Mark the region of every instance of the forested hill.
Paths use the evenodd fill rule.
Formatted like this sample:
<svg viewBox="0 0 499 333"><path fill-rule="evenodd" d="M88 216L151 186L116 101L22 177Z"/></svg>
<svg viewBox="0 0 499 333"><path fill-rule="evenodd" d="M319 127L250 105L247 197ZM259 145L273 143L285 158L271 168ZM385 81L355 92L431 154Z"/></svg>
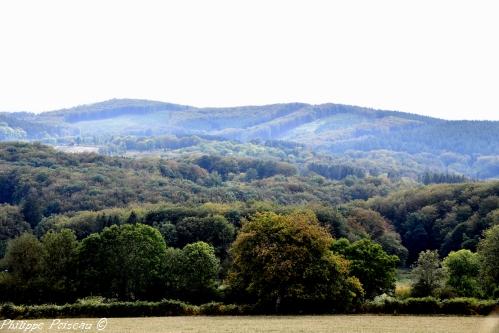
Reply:
<svg viewBox="0 0 499 333"><path fill-rule="evenodd" d="M344 237L354 241L367 236L381 244L385 250L411 263L422 249L438 249L442 256L461 248L475 249L484 230L499 223L499 181L425 185L395 181L383 176L347 177L338 181L303 170L289 163L258 158L222 158L206 155L197 157L170 159L155 158L139 159L104 156L92 153L67 154L41 144L19 143L0 143L0 258L7 241L27 230L33 230L40 234L61 228L71 228L81 239L110 225L130 223L133 210L133 221L168 228L169 232L188 233L219 246L209 232L203 229L195 231L178 221L188 218L197 218L192 223L203 227L204 223L231 224L238 229L242 220L258 212L271 211L286 213L299 209L312 210L320 222L337 238ZM217 218L213 221L202 220L208 218Z"/></svg>
<svg viewBox="0 0 499 333"><path fill-rule="evenodd" d="M19 140L38 140L45 143L58 145L73 144L95 145L101 148L110 145L118 137L150 138L167 135L207 137L221 141L232 140L257 143L276 140L299 143L317 152L334 155L348 153L358 159L370 159L370 152L388 154L388 160L398 154L407 154L417 157L420 167L431 161L429 167L441 172L459 173L474 178L494 178L499 176L499 121L449 121L400 112L378 110L360 107L336 104L313 105L297 103L221 108L201 108L160 102L140 100L116 99L109 101L39 114L27 113L0 113L0 140L6 141Z"/></svg>

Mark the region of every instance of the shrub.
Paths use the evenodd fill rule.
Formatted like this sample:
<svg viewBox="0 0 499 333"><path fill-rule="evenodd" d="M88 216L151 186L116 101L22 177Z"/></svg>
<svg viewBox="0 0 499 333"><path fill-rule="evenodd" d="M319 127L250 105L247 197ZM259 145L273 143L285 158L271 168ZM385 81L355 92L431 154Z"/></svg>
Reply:
<svg viewBox="0 0 499 333"><path fill-rule="evenodd" d="M442 313L449 314L472 315L488 315L499 305L499 301L495 300L481 300L474 298L452 298L454 299L449 299L442 302Z"/></svg>
<svg viewBox="0 0 499 333"><path fill-rule="evenodd" d="M499 306L499 300L482 300L474 298L456 298L442 301L432 297L416 298L410 298L403 300L398 299L388 296L375 297L373 301L367 302L362 306L362 311L366 313L401 314L443 314L466 315L489 315L493 310Z"/></svg>
<svg viewBox="0 0 499 333"><path fill-rule="evenodd" d="M415 314L435 314L440 313L441 303L438 299L431 297L425 297L421 298L410 298L406 299L403 303L403 307L404 313Z"/></svg>
<svg viewBox="0 0 499 333"><path fill-rule="evenodd" d="M173 300L163 300L159 302L147 302L143 301L131 302L113 302L109 303L81 302L63 305L55 305L51 304L26 306L7 303L0 306L0 319L27 319L50 318L72 318L127 317L168 316L178 316L207 315L211 316L224 315L243 315L266 314L258 311L259 309L254 306L237 304L226 304L214 302L196 306ZM481 300L473 298L458 298L441 301L432 297L418 298L410 298L402 300L384 294L377 297L372 301L364 303L356 312L365 313L394 314L438 314L461 315L487 315L494 311L499 305L499 300Z"/></svg>
<svg viewBox="0 0 499 333"><path fill-rule="evenodd" d="M146 302L142 301L132 302L121 302L103 303L81 302L72 304L60 305L54 305L50 304L25 306L21 305L14 305L10 303L5 304L0 307L0 318L10 319L47 318L87 317L129 317L162 316L195 315L199 313L198 307L173 300L164 300L159 302Z"/></svg>
<svg viewBox="0 0 499 333"><path fill-rule="evenodd" d="M218 302L212 302L199 306L199 314L206 315L238 315L249 314L251 311L251 307L242 305L229 304L225 304Z"/></svg>

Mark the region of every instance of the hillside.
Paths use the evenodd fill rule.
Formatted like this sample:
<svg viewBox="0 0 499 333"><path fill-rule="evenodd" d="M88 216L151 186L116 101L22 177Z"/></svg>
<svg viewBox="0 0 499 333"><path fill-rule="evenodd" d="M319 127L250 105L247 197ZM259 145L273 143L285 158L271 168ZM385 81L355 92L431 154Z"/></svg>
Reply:
<svg viewBox="0 0 499 333"><path fill-rule="evenodd" d="M370 159L382 153L381 164L395 160L409 168L463 174L472 178L495 178L499 176L499 121L449 121L400 112L377 110L353 106L334 104L313 105L298 103L222 108L201 108L153 101L121 99L37 114L27 113L0 113L0 140L36 140L55 145L86 145L97 146L108 152L117 151L112 140L122 137L132 137L132 141L168 135L178 138L188 136L215 141L233 141L244 143L264 144L269 141L295 142L314 152L334 156L347 156L354 161ZM150 147L142 150L153 150L158 147ZM184 147L165 147L170 150Z"/></svg>
<svg viewBox="0 0 499 333"><path fill-rule="evenodd" d="M446 256L450 252L465 248L475 250L484 230L499 223L499 182L483 182L485 183L449 184L440 184L403 191L395 192L386 197L379 197L368 200L368 207L378 212L384 217L390 221L402 238L403 244L409 249L409 261L415 260L418 253L426 249L437 249L442 256Z"/></svg>
<svg viewBox="0 0 499 333"><path fill-rule="evenodd" d="M103 214L77 213L83 211L103 211L106 216L117 216L108 223L127 222L123 216L130 214L130 207L137 207L136 212L166 210L162 205L168 204L173 213L161 213L161 217L152 217L148 224L163 222L168 215L183 214L189 216L205 216L212 209L225 211L231 220L238 219L234 223L239 226L242 218L260 210L289 210L306 205L308 209L315 207L324 223L338 236L350 235L354 239L369 233L368 229L378 222L382 231L375 237L388 236L389 248L396 248L400 243L384 220L370 221L364 226L356 224L355 219L348 221L327 207L349 202L355 199L366 199L379 195L386 195L396 189L409 188L415 184L395 183L385 177L348 178L338 181L312 175L300 174L294 165L280 161L244 158L223 158L205 155L194 159L179 158L166 160L158 158L138 159L104 156L92 153L66 154L44 145L24 143L0 143L0 258L6 241L25 230L35 229L42 233L65 224L82 236L100 230L107 225L94 219Z"/></svg>
<svg viewBox="0 0 499 333"><path fill-rule="evenodd" d="M499 189L497 181L454 184L423 185L392 180L383 176L352 175L336 180L335 175L343 173L359 173L356 169L330 165L326 168L317 163L304 169L298 164L259 158L210 156L138 159L102 156L94 153L68 154L40 144L18 143L0 143L0 258L6 241L24 231L32 229L41 234L53 229L65 227L73 229L79 237L85 237L110 225L129 223L129 215L134 211L135 219L150 225L166 222L176 224L178 219L189 217L203 218L213 215L222 215L238 229L242 220L258 211L290 212L298 208L313 210L320 222L336 237L346 237L353 241L368 236L379 243L388 251L412 262L422 248L438 249L443 255L460 248L475 249L483 230L498 223Z"/></svg>
<svg viewBox="0 0 499 333"><path fill-rule="evenodd" d="M16 205L23 204L27 197L36 200L39 212L35 224L44 216L74 211L126 206L132 204L165 202L198 204L207 202L228 203L240 201L244 202L267 201L282 205L303 204L313 202L333 204L343 203L355 199L365 199L378 195L385 195L395 188L413 185L391 181L385 177L346 178L342 180L329 179L305 172L299 172L295 165L280 161L252 158L223 158L207 155L191 158L182 157L169 159L156 158L138 159L104 156L92 153L70 154L57 151L51 147L39 144L17 143L0 143L0 202Z"/></svg>

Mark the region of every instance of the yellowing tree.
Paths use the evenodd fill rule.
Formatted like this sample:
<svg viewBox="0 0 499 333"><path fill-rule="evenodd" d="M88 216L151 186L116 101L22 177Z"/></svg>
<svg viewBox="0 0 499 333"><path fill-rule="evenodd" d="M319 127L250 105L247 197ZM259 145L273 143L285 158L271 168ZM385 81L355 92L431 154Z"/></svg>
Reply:
<svg viewBox="0 0 499 333"><path fill-rule="evenodd" d="M236 300L254 301L262 308L279 312L311 311L318 312L345 311L362 296L363 290L358 279L349 275L349 261L332 253L329 248L333 240L326 230L319 225L314 214L310 212L298 212L288 215L282 215L268 212L257 214L244 225L231 249L233 264L228 280Z"/></svg>

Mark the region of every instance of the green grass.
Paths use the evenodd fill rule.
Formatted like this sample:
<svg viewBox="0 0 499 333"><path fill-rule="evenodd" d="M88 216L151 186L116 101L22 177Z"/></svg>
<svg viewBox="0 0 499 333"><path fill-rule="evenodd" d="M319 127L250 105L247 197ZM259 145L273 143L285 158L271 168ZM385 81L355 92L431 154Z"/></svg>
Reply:
<svg viewBox="0 0 499 333"><path fill-rule="evenodd" d="M304 332L323 333L440 333L499 333L499 317L493 317L416 316L384 316L362 315L338 315L336 316L273 316L211 317L200 316L190 317L163 317L141 318L110 318L103 332L110 333L125 333L129 332L140 333L177 333L184 332L223 333L234 332L251 333L255 332L292 333ZM61 323L92 323L92 329L86 332L97 332L96 327L97 319L61 319ZM48 330L52 320L30 320L29 323L44 323L44 330L36 332L58 332L54 328Z"/></svg>

